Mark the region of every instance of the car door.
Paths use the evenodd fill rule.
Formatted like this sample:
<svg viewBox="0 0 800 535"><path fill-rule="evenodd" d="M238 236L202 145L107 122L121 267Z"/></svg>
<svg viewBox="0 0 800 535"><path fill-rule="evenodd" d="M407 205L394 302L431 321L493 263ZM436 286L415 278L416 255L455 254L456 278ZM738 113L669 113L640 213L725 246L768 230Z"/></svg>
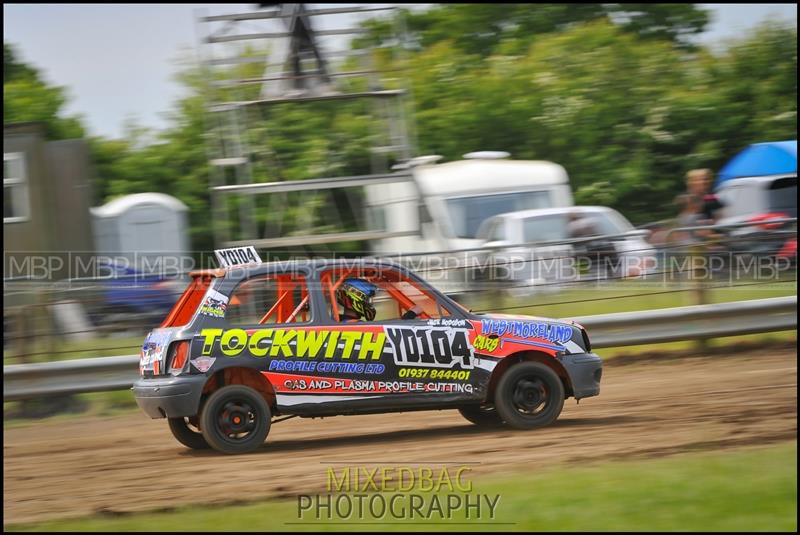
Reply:
<svg viewBox="0 0 800 535"><path fill-rule="evenodd" d="M570 243L558 243L569 239L567 218L565 212L552 214L531 216L520 220L522 238L526 254L526 276L525 289L532 291L540 287L550 287L562 281L573 279L578 273L575 249Z"/></svg>
<svg viewBox="0 0 800 535"><path fill-rule="evenodd" d="M239 280L227 279L218 286L211 288L198 309L195 331L190 350L192 365L204 373L215 373L228 368L242 369L238 372L247 375L253 371L263 374L270 382L276 394L293 390L293 377L284 377L279 374L289 371L301 379L309 369L306 363L324 355L326 342L315 327L316 317L311 298L312 285L309 270L288 267L284 269L270 269Z"/></svg>
<svg viewBox="0 0 800 535"><path fill-rule="evenodd" d="M471 343L472 325L455 306L422 281L389 267L373 267L360 270L333 269L322 272L319 278L327 323L317 328L338 340L336 347L319 359L313 374L317 382L315 388L305 390L304 405L293 409L319 414L332 413L379 412L385 410L451 406L484 397L488 377L475 371L475 358ZM376 315L373 321L340 321L339 313L340 305L334 300L338 286L351 277L366 280L378 288L374 301ZM418 317L411 319L400 319L413 309Z"/></svg>

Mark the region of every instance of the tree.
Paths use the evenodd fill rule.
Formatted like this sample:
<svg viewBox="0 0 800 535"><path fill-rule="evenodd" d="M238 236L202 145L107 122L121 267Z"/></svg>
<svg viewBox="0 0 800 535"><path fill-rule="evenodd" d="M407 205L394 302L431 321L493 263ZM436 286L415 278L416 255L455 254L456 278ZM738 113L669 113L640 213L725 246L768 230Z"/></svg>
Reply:
<svg viewBox="0 0 800 535"><path fill-rule="evenodd" d="M672 198L684 188L683 177L687 170L699 166L717 169L749 142L796 137L796 30L770 24L737 41L717 57L704 49L689 54L668 40L641 36L611 22L600 20L543 35L523 50L518 43L505 42L489 57L461 50L455 39L438 42L412 55L405 67L412 81L421 154L437 153L454 160L467 151L483 149L507 150L516 158L546 159L562 163L569 172L577 203L607 204L620 209L638 224L673 215Z"/></svg>
<svg viewBox="0 0 800 535"><path fill-rule="evenodd" d="M594 21L611 21L624 31L633 33L641 37L664 40L683 48L693 48L691 38L704 30L709 21L708 12L694 4L483 4L449 4L439 5L423 12L403 11L408 36L416 48L423 50L443 41L452 41L456 49L485 57L494 54L502 46L516 48L515 53L523 50L543 34L567 30L576 25ZM368 35L354 41L355 47L366 48L389 42L393 29L391 21L378 19L367 23Z"/></svg>
<svg viewBox="0 0 800 535"><path fill-rule="evenodd" d="M46 127L46 135L48 139L66 139L83 137L84 130L79 117L62 117L63 106L67 103L66 90L62 87L49 85L44 82L36 69L20 61L11 45L4 43L4 122L9 123L35 121L44 123Z"/></svg>

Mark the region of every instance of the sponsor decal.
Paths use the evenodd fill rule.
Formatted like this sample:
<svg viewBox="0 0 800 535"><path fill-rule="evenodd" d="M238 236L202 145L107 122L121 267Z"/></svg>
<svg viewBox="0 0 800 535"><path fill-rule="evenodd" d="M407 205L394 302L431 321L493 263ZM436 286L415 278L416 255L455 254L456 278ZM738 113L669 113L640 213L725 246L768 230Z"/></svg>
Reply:
<svg viewBox="0 0 800 535"><path fill-rule="evenodd" d="M140 370L153 368L156 374L159 372L157 367L169 340L169 332L160 331L158 332L152 332L148 335L143 344L140 354Z"/></svg>
<svg viewBox="0 0 800 535"><path fill-rule="evenodd" d="M295 360L270 360L268 371L301 372L308 373L310 372L350 374L366 375L381 375L385 370L385 365L378 363L349 362L314 361Z"/></svg>
<svg viewBox="0 0 800 535"><path fill-rule="evenodd" d="M219 318L223 318L225 314L228 303L228 297L210 288L200 309L200 313L209 316Z"/></svg>
<svg viewBox="0 0 800 535"><path fill-rule="evenodd" d="M567 325L552 324L540 322L533 322L513 320L481 319L483 335L495 334L499 336L515 336L521 338L538 338L561 344L571 340L573 331L571 326Z"/></svg>
<svg viewBox="0 0 800 535"><path fill-rule="evenodd" d="M399 365L408 366L451 368L457 365L464 369L471 369L473 365L473 349L468 340L468 331L464 329L416 327L402 327L398 328L387 326L384 328L392 349L395 363Z"/></svg>
<svg viewBox="0 0 800 535"><path fill-rule="evenodd" d="M433 382L366 379L336 378L310 377L297 375L264 372L278 392L327 393L376 393L381 394L404 393L456 393L473 394L474 390L473 385L468 383L442 382L437 381Z"/></svg>
<svg viewBox="0 0 800 535"><path fill-rule="evenodd" d="M500 337L495 336L477 335L473 341L473 346L476 350L483 351L490 353L494 351L499 347L502 347L500 343L501 341Z"/></svg>
<svg viewBox="0 0 800 535"><path fill-rule="evenodd" d="M472 327L466 320L462 319L438 318L434 318L427 321L428 326L462 327Z"/></svg>
<svg viewBox="0 0 800 535"><path fill-rule="evenodd" d="M201 372L204 373L208 371L216 360L216 358L205 356L201 356L191 361L191 364Z"/></svg>
<svg viewBox="0 0 800 535"><path fill-rule="evenodd" d="M262 262L254 246L246 246L248 247L243 247L220 249L214 251L216 257L219 262L221 267L228 267L238 265L253 263L260 263Z"/></svg>
<svg viewBox="0 0 800 535"><path fill-rule="evenodd" d="M426 378L435 379L458 380L468 380L471 374L471 370L435 369L437 368L400 368L397 375L401 378Z"/></svg>
<svg viewBox="0 0 800 535"><path fill-rule="evenodd" d="M366 360L379 360L383 352L386 334L379 332L281 329L262 329L249 332L242 329L232 329L226 330L219 329L203 329L199 335L204 338L201 355L211 356L216 350L229 357L237 357L243 353L256 357L266 357L331 358Z"/></svg>

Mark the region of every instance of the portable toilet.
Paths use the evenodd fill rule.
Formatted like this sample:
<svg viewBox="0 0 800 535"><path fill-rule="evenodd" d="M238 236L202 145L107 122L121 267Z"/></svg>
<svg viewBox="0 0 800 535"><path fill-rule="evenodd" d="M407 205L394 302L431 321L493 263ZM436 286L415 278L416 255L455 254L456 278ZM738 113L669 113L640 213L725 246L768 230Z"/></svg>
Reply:
<svg viewBox="0 0 800 535"><path fill-rule="evenodd" d="M127 195L113 200L102 206L91 209L97 254L128 258L135 266L145 258L152 256L183 256L189 252L188 234L187 206L176 198L165 194L153 192Z"/></svg>

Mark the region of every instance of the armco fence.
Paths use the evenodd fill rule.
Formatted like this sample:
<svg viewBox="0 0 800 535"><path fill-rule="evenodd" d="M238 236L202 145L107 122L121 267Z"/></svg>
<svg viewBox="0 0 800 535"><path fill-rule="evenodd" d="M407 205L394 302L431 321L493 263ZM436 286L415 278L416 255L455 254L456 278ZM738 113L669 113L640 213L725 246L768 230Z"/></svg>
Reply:
<svg viewBox="0 0 800 535"><path fill-rule="evenodd" d="M789 330L797 328L797 296L775 298L620 313L571 318L584 326L589 333L593 349L651 343L702 339L754 333ZM10 401L66 394L120 390L129 389L138 376L138 355L128 355L44 363L4 366L4 401Z"/></svg>

